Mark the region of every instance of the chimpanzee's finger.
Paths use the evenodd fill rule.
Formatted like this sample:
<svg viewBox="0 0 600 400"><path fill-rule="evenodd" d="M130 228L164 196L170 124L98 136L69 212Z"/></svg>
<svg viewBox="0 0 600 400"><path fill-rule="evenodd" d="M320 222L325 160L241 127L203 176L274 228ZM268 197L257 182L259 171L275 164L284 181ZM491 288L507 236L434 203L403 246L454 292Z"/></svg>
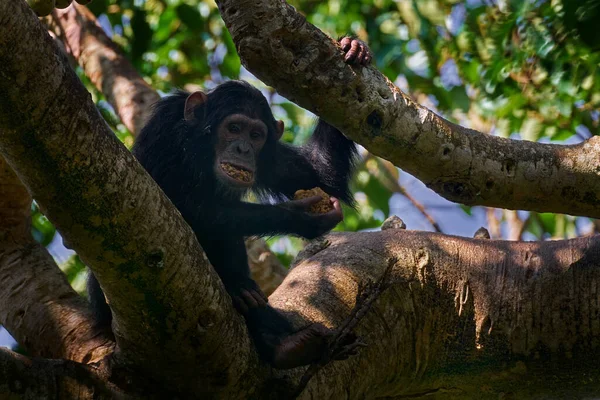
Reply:
<svg viewBox="0 0 600 400"><path fill-rule="evenodd" d="M295 200L289 202L290 205L295 209L305 211L312 206L316 204L323 199L319 196L312 196L303 199Z"/></svg>
<svg viewBox="0 0 600 400"><path fill-rule="evenodd" d="M330 197L330 201L333 207L333 210L331 210L324 214L323 215L332 221L336 222L336 224L342 221L343 219L343 214L340 202L337 198L333 197Z"/></svg>
<svg viewBox="0 0 600 400"><path fill-rule="evenodd" d="M355 63L356 64L364 65L364 59L366 55L366 50L365 46L361 43L358 55L357 56Z"/></svg>
<svg viewBox="0 0 600 400"><path fill-rule="evenodd" d="M361 65L365 66L369 64L371 59L371 53L369 48L365 43L361 42L361 47L362 49L360 63Z"/></svg>
<svg viewBox="0 0 600 400"><path fill-rule="evenodd" d="M257 284L257 287L256 292L266 301L264 302L268 302L268 298L265 294L260 288L260 286L259 288Z"/></svg>
<svg viewBox="0 0 600 400"><path fill-rule="evenodd" d="M234 305L234 306L238 311L239 312L244 315L247 314L249 310L247 306L243 300L238 296L233 296L232 298Z"/></svg>
<svg viewBox="0 0 600 400"><path fill-rule="evenodd" d="M349 51L346 54L345 58L345 62L350 64L354 63L355 60L359 53L360 49L360 42L354 39L351 43L351 47Z"/></svg>
<svg viewBox="0 0 600 400"><path fill-rule="evenodd" d="M345 38L341 39L339 43L343 51L346 52L350 49L352 38L348 37L343 37Z"/></svg>
<svg viewBox="0 0 600 400"><path fill-rule="evenodd" d="M257 304L257 307L265 307L267 304L267 302L265 298L263 293L255 290L251 290L250 293Z"/></svg>
<svg viewBox="0 0 600 400"><path fill-rule="evenodd" d="M335 212L339 214L342 219L343 219L343 213L339 199L338 199L334 197L330 197L330 200Z"/></svg>
<svg viewBox="0 0 600 400"><path fill-rule="evenodd" d="M241 293L242 300L243 300L248 308L258 308L258 304L254 297L252 295L248 290L243 289L240 293Z"/></svg>

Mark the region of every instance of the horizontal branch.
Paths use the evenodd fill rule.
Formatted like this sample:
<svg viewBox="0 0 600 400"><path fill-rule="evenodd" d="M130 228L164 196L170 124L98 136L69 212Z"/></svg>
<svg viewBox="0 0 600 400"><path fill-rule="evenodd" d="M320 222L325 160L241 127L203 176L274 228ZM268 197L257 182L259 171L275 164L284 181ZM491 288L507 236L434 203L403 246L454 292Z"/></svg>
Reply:
<svg viewBox="0 0 600 400"><path fill-rule="evenodd" d="M452 124L429 110L415 103L375 68L351 67L343 63L340 50L331 39L312 25L283 0L240 1L236 0L217 0L222 16L235 42L243 63L249 70L284 96L319 115L376 155L388 160L414 175L446 199L466 204L600 217L600 138L594 137L578 145L565 146L512 140L484 134Z"/></svg>
<svg viewBox="0 0 600 400"><path fill-rule="evenodd" d="M335 234L327 236L328 241L310 257L300 262L270 298L271 304L290 313L299 326L313 320L334 328L339 326L353 307L358 287L379 278L392 258L397 260L392 272L392 286L380 297L356 331L370 345L356 357L329 366L310 382L303 398L381 398L439 390L446 376L455 369L477 371L483 364L500 366L502 361L517 358L541 365L540 354L543 358L583 360L598 352L597 343L600 336L600 326L597 322L600 305L597 301L597 283L600 278L600 235L565 241L539 242L515 242L453 237L435 233L390 229L379 232Z"/></svg>

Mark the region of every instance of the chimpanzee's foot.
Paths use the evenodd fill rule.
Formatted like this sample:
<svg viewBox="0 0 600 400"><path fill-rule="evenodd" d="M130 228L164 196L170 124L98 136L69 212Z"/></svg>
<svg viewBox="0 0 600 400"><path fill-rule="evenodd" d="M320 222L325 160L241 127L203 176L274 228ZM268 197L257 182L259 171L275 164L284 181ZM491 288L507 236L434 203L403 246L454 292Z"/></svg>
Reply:
<svg viewBox="0 0 600 400"><path fill-rule="evenodd" d="M274 348L272 364L275 368L282 369L289 369L304 365L310 364L321 359L322 357L326 357L329 339L333 336L334 332L320 324L312 324L306 328L290 335L282 339L280 343Z"/></svg>
<svg viewBox="0 0 600 400"><path fill-rule="evenodd" d="M313 363L324 363L328 362L330 357L336 360L342 360L347 358L352 355L356 354L357 348L365 345L358 341L356 336L352 334L347 335L342 342L338 344L339 349L334 349L330 348L330 342L336 333L320 324L312 324L306 328L281 339L280 343L274 347L273 354L272 364L275 368L282 369L289 369Z"/></svg>

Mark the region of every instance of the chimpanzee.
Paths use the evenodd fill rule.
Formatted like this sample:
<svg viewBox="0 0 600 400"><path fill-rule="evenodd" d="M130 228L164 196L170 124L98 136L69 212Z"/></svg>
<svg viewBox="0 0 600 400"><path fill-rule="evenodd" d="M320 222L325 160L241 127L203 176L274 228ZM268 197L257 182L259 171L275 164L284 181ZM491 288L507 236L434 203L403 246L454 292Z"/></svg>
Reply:
<svg viewBox="0 0 600 400"><path fill-rule="evenodd" d="M321 119L308 143L301 147L289 146L279 141L284 129L283 122L275 120L268 103L260 91L244 81L227 81L208 93L198 92L190 94L180 91L159 101L152 117L140 134L133 148L133 154L163 190L191 226L210 261L222 280L236 307L245 317L251 334L261 356L278 368L290 368L312 362L322 354L329 332L320 325L313 325L295 333L283 316L267 304L267 298L250 276L244 241L244 236L259 235L292 234L311 239L327 232L343 219L338 198L352 205L353 199L348 187L356 150L355 144L332 126ZM333 210L323 214L311 214L306 211L319 197L290 201L296 190L320 187L331 196ZM348 64L367 65L372 57L368 48L362 41L346 37L339 41ZM109 324L112 315L97 281L90 273L88 288L91 303L101 323ZM253 204L242 201L243 194L252 189L261 196L285 201L275 204Z"/></svg>

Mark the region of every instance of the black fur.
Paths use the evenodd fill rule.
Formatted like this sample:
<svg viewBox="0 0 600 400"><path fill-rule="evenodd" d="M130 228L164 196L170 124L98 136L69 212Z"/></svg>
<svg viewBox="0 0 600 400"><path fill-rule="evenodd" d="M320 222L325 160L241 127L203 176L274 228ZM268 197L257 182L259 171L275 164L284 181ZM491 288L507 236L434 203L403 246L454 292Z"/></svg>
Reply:
<svg viewBox="0 0 600 400"><path fill-rule="evenodd" d="M317 187L349 204L354 203L348 186L356 150L356 145L336 129L320 120L309 142L303 147L290 146L277 141L277 124L266 100L259 90L243 81L228 81L208 93L208 101L194 110L195 121L184 121L184 105L189 94L180 91L162 99L156 104L153 116L141 132L133 148L133 154L163 190L193 229L206 254L230 293L242 288L256 286L250 275L243 237L253 235L292 234L313 238L325 233L330 227L324 227L319 217L275 205L252 204L242 201L243 191L226 186L217 179L213 171L217 128L222 120L230 114L239 113L262 120L268 128L268 138L258 157L255 191L279 199L291 199L296 190ZM272 357L273 348L281 338L291 333L290 324L276 311L268 306L250 310L246 317L250 331L261 354L269 361ZM110 312L104 301L102 292L92 276L91 288L92 304L99 311ZM104 320L110 320L110 315L104 315Z"/></svg>

